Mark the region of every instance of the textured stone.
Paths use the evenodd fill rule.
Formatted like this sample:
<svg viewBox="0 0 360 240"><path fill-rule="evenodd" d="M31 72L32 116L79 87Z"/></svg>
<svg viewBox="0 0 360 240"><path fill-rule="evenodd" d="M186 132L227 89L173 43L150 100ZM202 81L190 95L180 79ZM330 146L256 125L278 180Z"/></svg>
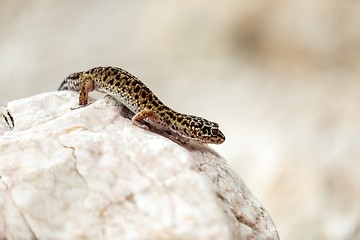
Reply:
<svg viewBox="0 0 360 240"><path fill-rule="evenodd" d="M77 105L77 94L70 92L55 92L42 94L8 103L7 108L15 119L15 130L5 131L7 124L1 123L0 150L0 239L188 239L278 239L277 231L270 217L261 204L251 193L236 173L231 170L224 159L206 145L192 144L180 145L161 135L135 127L127 118L122 117L122 108L114 105L105 99L98 100L86 107L70 110Z"/></svg>

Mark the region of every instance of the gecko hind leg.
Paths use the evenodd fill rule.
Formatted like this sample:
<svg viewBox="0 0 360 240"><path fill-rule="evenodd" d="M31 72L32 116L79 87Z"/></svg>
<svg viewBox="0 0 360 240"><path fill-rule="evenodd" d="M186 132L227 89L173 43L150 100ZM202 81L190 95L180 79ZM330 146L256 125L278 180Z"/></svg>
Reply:
<svg viewBox="0 0 360 240"><path fill-rule="evenodd" d="M84 78L83 84L80 90L79 101L79 105L87 105L88 103L88 93L95 90L94 83L94 82L89 76L85 75Z"/></svg>
<svg viewBox="0 0 360 240"><path fill-rule="evenodd" d="M84 82L81 87L79 97L79 106L71 108L71 110L75 110L86 106L90 104L88 104L89 96L89 92L94 91L94 89L95 91L94 82L89 76L85 75L84 78L83 82Z"/></svg>

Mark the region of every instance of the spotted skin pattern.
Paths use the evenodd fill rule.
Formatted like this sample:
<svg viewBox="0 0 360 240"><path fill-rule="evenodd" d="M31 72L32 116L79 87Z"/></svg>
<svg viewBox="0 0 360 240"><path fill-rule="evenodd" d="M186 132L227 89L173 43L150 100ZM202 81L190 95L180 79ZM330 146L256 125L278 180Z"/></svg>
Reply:
<svg viewBox="0 0 360 240"><path fill-rule="evenodd" d="M74 73L70 75L63 81L58 90L71 90L80 92L79 101L79 105L88 105L88 93L95 90L110 95L117 99L135 114L132 118L132 123L140 127L145 127L140 121L145 121L156 127L166 131L169 131L181 136L182 138L194 140L203 143L220 144L225 141L225 136L219 129L219 125L200 117L178 113L161 102L153 92L143 83L136 77L121 68L108 66L110 67L96 67L86 71Z"/></svg>

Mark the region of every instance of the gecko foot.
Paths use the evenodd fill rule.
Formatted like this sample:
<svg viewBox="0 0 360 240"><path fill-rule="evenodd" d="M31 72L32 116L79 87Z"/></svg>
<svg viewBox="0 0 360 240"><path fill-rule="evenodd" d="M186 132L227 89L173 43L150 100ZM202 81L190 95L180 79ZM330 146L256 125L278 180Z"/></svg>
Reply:
<svg viewBox="0 0 360 240"><path fill-rule="evenodd" d="M84 105L79 105L75 107L71 107L70 109L72 110L76 110L81 108L86 107L90 105L96 101L92 101Z"/></svg>
<svg viewBox="0 0 360 240"><path fill-rule="evenodd" d="M149 126L148 126L144 123L143 123L140 121L133 120L134 118L134 116L131 120L132 124L133 124L138 127L148 131L149 130L150 130Z"/></svg>

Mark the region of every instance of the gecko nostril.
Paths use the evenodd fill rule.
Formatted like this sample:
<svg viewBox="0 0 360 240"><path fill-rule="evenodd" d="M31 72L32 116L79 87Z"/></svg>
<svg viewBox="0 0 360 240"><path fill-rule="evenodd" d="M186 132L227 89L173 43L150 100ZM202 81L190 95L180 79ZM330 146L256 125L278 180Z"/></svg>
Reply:
<svg viewBox="0 0 360 240"><path fill-rule="evenodd" d="M215 136L218 134L219 130L216 128L211 128L211 134Z"/></svg>

